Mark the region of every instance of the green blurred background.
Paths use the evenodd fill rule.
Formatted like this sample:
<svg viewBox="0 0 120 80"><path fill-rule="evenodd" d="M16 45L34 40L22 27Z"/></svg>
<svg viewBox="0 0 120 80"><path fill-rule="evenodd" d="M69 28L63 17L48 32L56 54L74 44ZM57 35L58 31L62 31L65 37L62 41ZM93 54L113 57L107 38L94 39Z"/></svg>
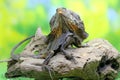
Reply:
<svg viewBox="0 0 120 80"><path fill-rule="evenodd" d="M120 51L120 36L119 38L120 32L120 0L0 0L0 60L3 59L9 58L11 49L20 41L24 39L29 36L34 34L37 28L37 27L41 27L43 33L47 35L50 31L49 24L49 22L52 16L55 12L57 7L65 7L79 14L81 18L84 22L86 31L89 33L89 36L87 40L85 41L93 40L91 39L98 38L103 38L108 40L116 49ZM6 70L6 64L0 64L0 68L4 73ZM3 73L0 74L1 76L2 74L3 78L0 78L0 80L5 80ZM4 69L3 67L4 65Z"/></svg>

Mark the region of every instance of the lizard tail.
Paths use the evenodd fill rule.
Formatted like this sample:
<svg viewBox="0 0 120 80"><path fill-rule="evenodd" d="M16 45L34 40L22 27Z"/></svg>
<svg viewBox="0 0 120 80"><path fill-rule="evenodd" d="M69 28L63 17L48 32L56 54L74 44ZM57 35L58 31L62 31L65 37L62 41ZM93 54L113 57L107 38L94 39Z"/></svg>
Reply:
<svg viewBox="0 0 120 80"><path fill-rule="evenodd" d="M11 61L13 59L8 59L4 60L0 60L0 63L7 62Z"/></svg>
<svg viewBox="0 0 120 80"><path fill-rule="evenodd" d="M17 48L23 43L28 40L36 36L33 36L35 35L31 36L25 39L20 42L12 49L11 54L12 59L15 59L15 61L17 57L14 53ZM15 58L15 56L16 56L16 57Z"/></svg>

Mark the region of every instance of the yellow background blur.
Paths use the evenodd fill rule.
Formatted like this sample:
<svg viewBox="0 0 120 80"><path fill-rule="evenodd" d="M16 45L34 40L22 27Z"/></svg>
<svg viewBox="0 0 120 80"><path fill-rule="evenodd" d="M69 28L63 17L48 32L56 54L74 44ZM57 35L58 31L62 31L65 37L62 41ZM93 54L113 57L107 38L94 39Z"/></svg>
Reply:
<svg viewBox="0 0 120 80"><path fill-rule="evenodd" d="M84 22L86 31L89 33L89 38L86 40L90 40L96 38L103 38L109 40L120 52L120 36L119 38L120 32L120 4L119 6L120 0L0 0L0 59L3 58L8 58L10 54L10 51L14 46L16 44L20 41L29 36L35 33L37 27L41 27L42 30L44 34L48 34L50 30L49 25L49 21L54 13L55 13L56 8L61 7L65 7L79 14L81 18Z"/></svg>

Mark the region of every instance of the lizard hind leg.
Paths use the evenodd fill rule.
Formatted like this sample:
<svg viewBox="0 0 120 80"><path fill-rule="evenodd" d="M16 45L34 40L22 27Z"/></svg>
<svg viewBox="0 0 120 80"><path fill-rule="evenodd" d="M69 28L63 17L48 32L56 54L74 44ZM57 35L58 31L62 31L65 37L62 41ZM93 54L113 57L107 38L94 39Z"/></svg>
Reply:
<svg viewBox="0 0 120 80"><path fill-rule="evenodd" d="M66 58L66 59L70 60L76 64L77 64L77 62L73 56L69 54L63 49L60 51L62 51Z"/></svg>
<svg viewBox="0 0 120 80"><path fill-rule="evenodd" d="M69 54L65 51L65 48L72 44L74 41L74 39L70 36L68 36L65 41L61 46L60 51L61 49L61 53L62 51L64 55L65 55L66 59L70 60L76 64L77 62L73 56Z"/></svg>

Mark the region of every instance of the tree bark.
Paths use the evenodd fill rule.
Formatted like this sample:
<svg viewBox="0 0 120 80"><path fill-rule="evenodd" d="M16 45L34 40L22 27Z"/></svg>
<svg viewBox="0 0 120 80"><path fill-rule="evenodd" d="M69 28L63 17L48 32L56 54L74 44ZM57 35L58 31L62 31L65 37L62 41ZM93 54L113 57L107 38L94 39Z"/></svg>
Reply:
<svg viewBox="0 0 120 80"><path fill-rule="evenodd" d="M42 64L44 60L39 58L39 59L31 57L31 56L36 54L36 52L38 53L42 53L46 47L45 42L46 36L42 35L40 30L38 28L36 35L20 54L21 56L19 60L20 61L16 61L12 60L8 62L8 68L6 74L5 74L7 78L19 77L22 76L31 78L35 78L37 80L52 80L50 79L56 80L64 78L64 77L69 78L78 78L78 80L114 80L116 77L120 69L119 64L120 66L120 57L119 53L107 40L101 39L96 39L92 40L87 43L88 46L87 47L79 48L71 48L71 47L65 50L70 54L73 55L73 56L77 62L76 64L70 60L67 60L63 54L62 53L62 52L57 53L54 57L53 56L48 64L52 70L50 71L43 71L42 68Z"/></svg>

